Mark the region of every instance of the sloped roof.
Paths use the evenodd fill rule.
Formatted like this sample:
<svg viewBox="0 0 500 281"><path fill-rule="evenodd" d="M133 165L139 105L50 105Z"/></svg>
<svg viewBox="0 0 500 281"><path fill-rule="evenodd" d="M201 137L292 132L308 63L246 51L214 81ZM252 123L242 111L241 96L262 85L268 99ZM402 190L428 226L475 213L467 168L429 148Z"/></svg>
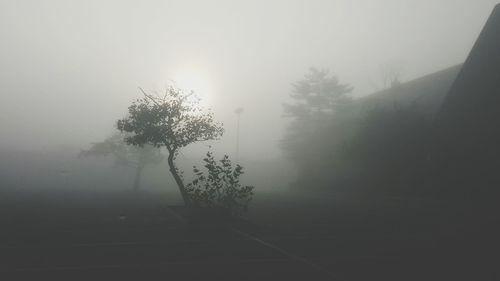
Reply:
<svg viewBox="0 0 500 281"><path fill-rule="evenodd" d="M432 180L436 182L440 189L462 196L470 202L479 199L475 204L498 206L500 180L498 169L500 165L500 22L500 5L497 5L493 11L444 101L443 105L436 116L434 125L435 145L432 155L434 170L438 173Z"/></svg>
<svg viewBox="0 0 500 281"><path fill-rule="evenodd" d="M359 100L364 107L383 108L387 109L394 108L403 108L411 106L415 106L425 114L432 117L438 110L454 82L463 65L459 64L431 74L426 75L417 79L397 85L385 90L374 93Z"/></svg>
<svg viewBox="0 0 500 281"><path fill-rule="evenodd" d="M469 127L477 129L479 122L484 126L488 126L492 120L500 120L500 3L494 9L464 64L456 65L448 68L367 96L358 100L365 108L376 107L388 109L402 107L415 106L426 114L436 118L443 128L448 130L454 126L462 130L467 123Z"/></svg>
<svg viewBox="0 0 500 281"><path fill-rule="evenodd" d="M465 133L465 126L477 133L491 131L491 122L500 120L500 4L494 9L469 55L463 67L452 86L440 110L437 120L442 127L451 130L464 131L464 134L470 134L472 131Z"/></svg>

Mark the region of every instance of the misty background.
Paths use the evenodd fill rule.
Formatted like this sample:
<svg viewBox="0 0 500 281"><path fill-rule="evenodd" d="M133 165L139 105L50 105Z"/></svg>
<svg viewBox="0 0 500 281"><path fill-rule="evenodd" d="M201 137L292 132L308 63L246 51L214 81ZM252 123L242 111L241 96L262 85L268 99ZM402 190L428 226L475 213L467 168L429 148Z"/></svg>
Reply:
<svg viewBox="0 0 500 281"><path fill-rule="evenodd" d="M162 91L172 79L182 88L194 90L214 112L216 120L224 123L226 133L220 141L199 145L190 155L189 148L183 151L186 162L206 150L206 145L212 144L218 153L234 155L236 148L236 108L245 107L241 119L240 158L256 178L256 185L272 187L265 175L272 164L283 160L280 144L289 120L283 117L283 103L288 101L292 83L302 78L310 66L326 68L342 82L354 86L353 97L362 97L385 88L384 75L389 70L397 71L401 81L407 81L463 62L497 0L465 1L448 0L432 1L413 0L345 1L0 1L0 79L1 88L0 115L0 143L3 177L19 182L39 182L42 178L68 181L68 177L86 187L91 174L94 182L116 182L118 177L102 173L103 167L111 167L113 163L97 159L78 161L76 156L80 150L113 134L116 120L124 116L130 103L141 96L138 86L150 91ZM285 165L273 172L274 180L285 186L291 167ZM158 177L148 178L159 186L170 177L164 167L158 167ZM22 174L14 175L10 169L23 166L27 162L32 168L31 177ZM76 165L85 166L77 176L69 175ZM129 186L130 179L118 179Z"/></svg>

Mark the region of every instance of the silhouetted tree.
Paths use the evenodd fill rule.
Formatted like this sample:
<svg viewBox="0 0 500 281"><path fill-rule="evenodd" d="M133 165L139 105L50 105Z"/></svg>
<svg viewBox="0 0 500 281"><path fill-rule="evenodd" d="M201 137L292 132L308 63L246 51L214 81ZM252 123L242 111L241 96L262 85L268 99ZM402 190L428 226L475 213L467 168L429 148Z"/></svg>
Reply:
<svg viewBox="0 0 500 281"><path fill-rule="evenodd" d="M348 94L352 92L353 88L346 84L341 84L336 76L330 76L328 70L320 70L316 68L310 68L309 73L306 74L304 78L292 84L293 90L290 96L295 102L292 104L284 104L285 115L301 120L316 119L327 114L332 114L337 106L343 104L350 99Z"/></svg>
<svg viewBox="0 0 500 281"><path fill-rule="evenodd" d="M382 84L382 87L376 87L380 90L385 90L394 87L396 87L401 84L400 81L404 67L403 63L398 61L390 61L386 62L380 66L380 76Z"/></svg>
<svg viewBox="0 0 500 281"><path fill-rule="evenodd" d="M101 142L94 143L90 149L81 151L78 157L101 156L113 156L116 165L131 167L135 168L134 190L139 190L142 172L147 165L153 165L161 163L163 159L160 149L150 145L146 145L142 147L135 146L131 146L124 142L124 134L115 134Z"/></svg>
<svg viewBox="0 0 500 281"><path fill-rule="evenodd" d="M221 124L214 122L212 113L203 111L199 103L199 100L192 91L187 93L180 89L169 85L163 95L152 95L147 93L141 89L144 98L136 100L128 109L128 117L117 121L117 126L120 131L129 133L125 140L128 144L142 146L148 144L157 147L165 147L168 153L168 163L170 171L177 184L185 204L190 206L190 199L188 195L180 173L175 164L175 160L178 154L180 149L194 142L210 140L216 139L224 133Z"/></svg>
<svg viewBox="0 0 500 281"><path fill-rule="evenodd" d="M318 136L324 131L325 127L345 105L349 104L350 98L349 94L352 92L353 88L346 84L340 83L337 77L329 75L329 71L310 68L309 72L303 78L292 85L293 89L290 95L294 102L284 105L285 116L293 118L282 141L282 146L287 156L297 165L299 179L312 179L318 164L325 152L317 146L325 141ZM312 180L305 180L301 185L308 185L313 184Z"/></svg>

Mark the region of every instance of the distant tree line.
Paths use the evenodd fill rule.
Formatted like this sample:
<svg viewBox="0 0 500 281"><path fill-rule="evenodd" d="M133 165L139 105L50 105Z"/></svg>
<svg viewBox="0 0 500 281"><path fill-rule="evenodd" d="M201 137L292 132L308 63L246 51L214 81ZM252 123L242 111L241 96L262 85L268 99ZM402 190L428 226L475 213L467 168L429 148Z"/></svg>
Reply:
<svg viewBox="0 0 500 281"><path fill-rule="evenodd" d="M312 68L303 79L293 84L291 96L292 103L284 105L285 116L291 117L291 121L282 142L282 148L286 155L296 166L298 178L294 186L301 189L327 189L348 191L382 193L393 195L411 194L416 195L427 195L437 192L429 183L428 179L433 169L429 164L432 145L432 129L430 117L424 115L413 105L405 107L394 106L389 108L375 107L366 108L357 100L351 97L352 87L342 83L334 76L329 75L328 71Z"/></svg>

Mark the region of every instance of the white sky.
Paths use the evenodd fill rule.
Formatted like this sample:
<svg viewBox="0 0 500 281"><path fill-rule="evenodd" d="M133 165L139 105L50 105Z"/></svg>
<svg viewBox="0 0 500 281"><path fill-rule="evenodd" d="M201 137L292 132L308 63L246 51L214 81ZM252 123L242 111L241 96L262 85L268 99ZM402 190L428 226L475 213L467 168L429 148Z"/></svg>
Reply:
<svg viewBox="0 0 500 281"><path fill-rule="evenodd" d="M64 146L80 147L109 135L115 120L122 117L131 101L139 95L138 86L151 90L160 89L170 79L184 80L184 84L191 84L214 110L218 119L225 123L227 132L221 147L230 153L234 151L235 122L234 108L245 106L242 118L242 157L270 158L280 156L276 146L283 132L282 105L290 90L290 83L300 79L310 66L328 68L344 82L355 86L355 95L365 95L382 86L381 68L390 65L400 65L402 80L408 80L464 61L468 53L497 0L340 0L320 1L316 0L190 1L103 1L41 1L1 0L0 5L0 143L30 149Z"/></svg>

